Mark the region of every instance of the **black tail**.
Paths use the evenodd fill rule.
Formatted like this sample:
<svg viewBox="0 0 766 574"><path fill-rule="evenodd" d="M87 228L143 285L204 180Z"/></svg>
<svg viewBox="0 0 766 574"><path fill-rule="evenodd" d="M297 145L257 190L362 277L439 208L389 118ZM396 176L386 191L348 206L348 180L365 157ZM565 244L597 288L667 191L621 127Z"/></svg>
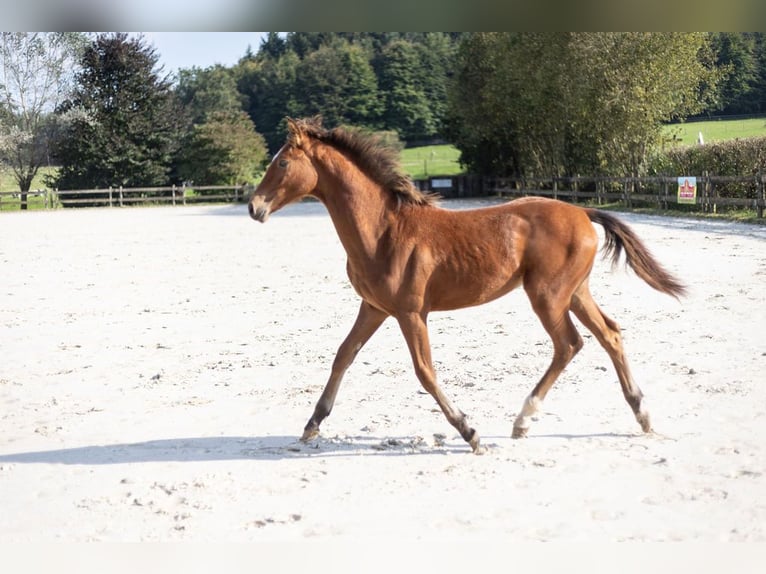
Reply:
<svg viewBox="0 0 766 574"><path fill-rule="evenodd" d="M613 215L594 209L585 209L588 216L592 222L599 224L605 229L605 243L603 249L605 256L611 255L612 263L616 264L619 260L621 254L624 249L628 265L632 268L636 275L656 290L678 298L685 295L687 289L684 284L664 268L652 255L648 249L629 226Z"/></svg>

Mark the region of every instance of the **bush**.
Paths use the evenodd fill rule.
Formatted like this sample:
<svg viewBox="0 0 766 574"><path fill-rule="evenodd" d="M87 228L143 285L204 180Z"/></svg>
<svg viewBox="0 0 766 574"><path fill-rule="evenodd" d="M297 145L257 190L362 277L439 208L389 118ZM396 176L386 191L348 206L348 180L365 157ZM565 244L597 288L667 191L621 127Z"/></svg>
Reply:
<svg viewBox="0 0 766 574"><path fill-rule="evenodd" d="M706 173L712 176L748 176L766 172L766 137L736 139L700 145L676 147L657 155L650 164L650 173L654 175L672 176L683 175L695 175L700 176ZM754 184L724 183L715 185L720 197L754 197L755 188Z"/></svg>

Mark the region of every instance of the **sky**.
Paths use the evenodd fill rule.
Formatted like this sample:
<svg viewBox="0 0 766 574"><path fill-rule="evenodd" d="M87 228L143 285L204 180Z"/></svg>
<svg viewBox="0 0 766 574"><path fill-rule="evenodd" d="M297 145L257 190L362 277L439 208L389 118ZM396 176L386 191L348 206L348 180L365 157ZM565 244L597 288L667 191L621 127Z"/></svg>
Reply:
<svg viewBox="0 0 766 574"><path fill-rule="evenodd" d="M263 32L143 32L130 34L141 34L148 45L153 45L159 58L159 63L164 66L165 72L174 74L180 68L190 68L194 66L204 68L219 64L226 66L231 66L237 63L246 52L249 44L253 52L257 51L263 37L267 34Z"/></svg>

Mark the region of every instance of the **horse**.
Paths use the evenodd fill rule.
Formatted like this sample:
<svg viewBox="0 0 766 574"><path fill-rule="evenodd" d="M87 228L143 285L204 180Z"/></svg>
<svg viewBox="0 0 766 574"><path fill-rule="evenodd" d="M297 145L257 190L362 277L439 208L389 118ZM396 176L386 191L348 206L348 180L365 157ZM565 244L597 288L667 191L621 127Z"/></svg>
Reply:
<svg viewBox="0 0 766 574"><path fill-rule="evenodd" d="M449 210L439 206L437 196L418 190L401 169L396 151L371 134L352 128L324 128L320 117L287 120L287 139L270 164L248 203L249 216L263 224L278 209L311 195L325 205L347 257L347 276L362 301L355 322L336 352L327 383L300 438L305 443L318 437L320 424L331 413L344 373L373 334L389 316L397 321L410 352L416 376L475 454L485 452L478 433L438 385L432 361L427 319L431 311L448 311L487 303L522 286L554 347L550 366L525 400L513 424L512 438L527 437L531 419L560 374L584 344L571 318L572 313L593 334L611 358L625 398L644 433L653 433L649 413L642 403L643 394L630 373L618 324L601 310L590 294L589 277L599 245L594 223L604 227L604 256L617 263L622 253L637 276L658 291L680 299L687 288L655 259L630 226L609 213L548 198L526 197L498 205L467 210Z"/></svg>

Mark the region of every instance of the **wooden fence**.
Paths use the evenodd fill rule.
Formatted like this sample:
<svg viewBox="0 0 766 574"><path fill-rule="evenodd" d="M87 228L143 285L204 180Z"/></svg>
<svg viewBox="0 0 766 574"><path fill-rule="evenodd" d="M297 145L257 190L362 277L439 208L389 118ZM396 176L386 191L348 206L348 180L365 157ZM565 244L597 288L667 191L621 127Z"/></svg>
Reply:
<svg viewBox="0 0 766 574"><path fill-rule="evenodd" d="M239 186L197 186L192 188L184 186L129 188L118 187L102 189L74 190L31 190L27 193L26 202L28 207L32 199L38 197L42 198L42 208L53 209L61 207L120 207L138 204L157 204L184 205L196 203L237 202L245 201L255 188L251 185L241 185ZM0 209L11 202L16 208L22 205L22 193L18 192L0 192Z"/></svg>
<svg viewBox="0 0 766 574"><path fill-rule="evenodd" d="M468 175L432 177L414 182L420 190L437 192L446 198L499 196L516 197L532 195L550 197L575 203L588 202L593 204L620 203L629 208L650 206L659 209L680 209L713 213L730 208L755 210L758 218L763 218L766 205L766 174L743 176L720 176L705 174L696 177L696 197L693 204L678 204L678 177L627 177L509 178L491 178ZM116 188L85 190L37 190L28 192L27 199L40 197L44 208L100 206L117 207L138 204L158 204L185 205L194 203L245 202L255 188L251 185L235 186L203 186L191 188L182 186L135 188ZM12 202L18 207L22 198L20 192L0 192L0 209Z"/></svg>
<svg viewBox="0 0 766 574"><path fill-rule="evenodd" d="M730 208L755 210L758 218L763 218L766 205L766 173L747 176L720 176L704 174L696 177L696 196L692 204L680 204L678 194L679 178L666 176L648 177L621 177L501 178L480 178L476 176L455 176L435 177L415 182L420 190L437 192L446 198L463 197L494 196L520 197L525 196L542 196L565 200L575 203L588 202L595 204L620 203L629 208L638 207L653 207L657 209L680 209L713 213Z"/></svg>

